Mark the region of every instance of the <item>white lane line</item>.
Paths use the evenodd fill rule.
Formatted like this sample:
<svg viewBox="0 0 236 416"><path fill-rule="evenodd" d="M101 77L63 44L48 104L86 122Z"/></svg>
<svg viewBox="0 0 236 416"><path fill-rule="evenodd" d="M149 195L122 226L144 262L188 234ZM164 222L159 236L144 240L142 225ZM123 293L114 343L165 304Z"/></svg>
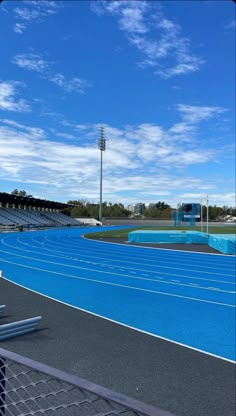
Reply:
<svg viewBox="0 0 236 416"><path fill-rule="evenodd" d="M19 250L24 251L31 252L35 253L35 251L22 249L18 245L17 247L12 245L5 242L3 237L2 242L3 244L16 249ZM89 256L87 252L86 251L86 255L84 255L81 253L79 254L83 257L87 257L96 258L96 256ZM39 248L38 246L34 246L24 243L23 243L24 245L38 249ZM105 258L107 262L108 261L112 261L110 262L116 261L120 261L113 258L109 260L110 259ZM158 258L158 265L159 267L163 267L164 266L160 266L161 259ZM68 255L66 256L62 253L58 253L62 255L60 256L66 257L68 258ZM46 250L55 253L55 250L54 250L44 249ZM46 255L50 256L50 254L46 253L43 254ZM71 257L69 257L75 259L73 260L78 260L77 258ZM20 241L18 236L17 242L18 241ZM138 264L142 264L143 266L143 263L136 263ZM183 268L179 270L186 270ZM101 259L101 256L99 256L99 259ZM233 275L228 275L229 276L235 276ZM128 262L126 260L126 263L130 263ZM151 261L156 261L156 259L154 260ZM208 273L209 275L209 272L205 272ZM42 254L42 253L43 252L39 253ZM199 270L198 270L199 272L201 271ZM222 275L222 274L223 273L219 274ZM84 251L83 249L82 252ZM214 273L217 274L219 273ZM134 263L133 261L132 263ZM227 273L226 275L227 277ZM166 266L165 267L166 269Z"/></svg>
<svg viewBox="0 0 236 416"><path fill-rule="evenodd" d="M215 269L216 267L215 265L211 266L203 265L199 265L199 261L197 258L195 262L184 259L176 259L175 257L174 261L176 265L179 262L185 262L186 264L189 263L189 266L193 265L191 266L207 269ZM132 263L137 264L141 264L145 261L149 262L148 264L149 266L151 261L152 262L156 260L154 259L138 255L136 256L140 259L144 258L143 259L142 263L129 262ZM93 248L93 258L101 258L100 254L102 250L94 250ZM77 246L80 250L81 255L83 256L83 252L87 253L86 249L83 245L82 247L82 251L81 250L81 245L77 245ZM159 263L164 262L164 263L168 262L168 258L160 258L158 259ZM45 240L54 245L52 246L55 247L55 241L50 240L46 235ZM123 252L119 254L116 251L116 258L120 257L123 258ZM219 269L221 266L223 270L225 269L224 264L223 264L216 268ZM119 262L122 260L117 259L113 259L110 261L115 261ZM113 254L114 250L108 253L108 252L105 254L111 255ZM70 248L72 248L66 244L63 245ZM175 269L182 270L177 267L175 267ZM202 271L204 273L208 273L210 272ZM188 271L190 270L188 269L183 269ZM194 254L200 254L195 252ZM173 260L173 257L171 257L171 260ZM166 266L162 266L160 267L165 267L166 269ZM233 267L231 271L234 271ZM98 256L95 255L97 252ZM112 245L116 243L111 243ZM133 255L133 257L137 257L135 256ZM167 268L171 268L173 267L169 267ZM117 245L121 246L120 244ZM208 254L210 253L205 253ZM219 273L214 273L217 274ZM233 275L228 275L231 276Z"/></svg>
<svg viewBox="0 0 236 416"><path fill-rule="evenodd" d="M88 253L84 255L80 251L79 255L82 257L91 258L92 260L97 259L101 260L106 262L108 267L108 262L112 263L112 267L116 268L121 266L117 265L117 266L113 264L115 262L125 263L129 265L129 264L140 265L145 268L145 264L143 263L132 262L126 259L125 260L118 260L113 258L108 259L104 257L99 256L99 257L94 256L94 254L90 256L89 255ZM152 267L156 267L160 269L164 269L179 270L186 272L190 271L191 273L193 269L185 269L184 267L180 268L175 267L163 266L159 264L159 260L158 258L158 263L152 265ZM208 275L211 274L222 276L234 277L235 279L235 273L233 274L229 274L213 272L198 270L196 270L197 272ZM236 284L233 282L229 282L203 278L184 276L193 279L214 281L223 283ZM50 255L46 253L42 253L31 251L25 250L25 251L34 253L47 256L46 255L54 257L64 258L68 258L68 256L60 255L62 256ZM6 246L12 247L18 250L23 250L24 252L24 249L20 249L19 247L12 246L8 244L3 242L3 244L8 245ZM158 272L154 271L156 273L171 275L170 273L166 273L162 271ZM81 261L83 260L77 258L73 258L73 260L77 261ZM182 277L182 275L179 275L174 273L173 275ZM135 268L133 268L129 266L128 268L129 270L133 269ZM46 251L54 252L56 252L52 250L48 250ZM150 267L150 264L146 264L146 265ZM93 264L97 264L95 263L93 262ZM137 270L136 266L135 270ZM37 248L39 247L34 247Z"/></svg>
<svg viewBox="0 0 236 416"><path fill-rule="evenodd" d="M46 237L47 240L51 242L52 241L48 238L50 237ZM159 259L159 262L163 261L163 259ZM201 267L205 267L205 268L209 266L200 266ZM184 262L186 263L189 261L187 260ZM53 243L55 245L54 243L56 242L54 240ZM18 240L19 241L20 241L19 237ZM81 248L81 244L79 247ZM197 254L196 252L195 254ZM197 266L199 267L199 265ZM84 241L84 240L83 239L83 241ZM87 241L87 240L86 239L86 241ZM67 246L67 245L66 244L66 246ZM228 256L227 255L227 257L228 257ZM226 260L227 260L227 259L226 258ZM151 261L152 261L152 260L151 259ZM176 264L176 261L175 262ZM222 273L221 272L221 274L222 274Z"/></svg>
<svg viewBox="0 0 236 416"><path fill-rule="evenodd" d="M160 295L173 297L195 301L205 303L218 305L226 307L236 308L236 305L232 304L227 304L219 302L206 300L198 298L189 297L181 295L171 294L173 293L164 292L153 290L148 289L140 288L133 286L124 285L115 283L107 282L95 279L82 277L54 271L50 271L46 269L43 269L17 263L11 261L3 260L5 259L0 259L2 261L6 263L13 264L24 268L28 268L34 270L47 273L52 274L69 277L80 280L112 286L139 291L144 292L156 294Z"/></svg>
<svg viewBox="0 0 236 416"><path fill-rule="evenodd" d="M86 268L78 266L55 262L27 256L23 256L18 254L14 254L15 257L19 257L21 259L26 259L33 260L37 261L41 263L45 263L54 265L64 267L81 270L104 274L113 275L120 277L128 278L146 281L150 281L155 283L187 287L189 288L193 286L197 286L197 289L206 290L212 290L211 288L203 286L200 286L196 284L192 283L187 284L183 283L174 283L170 281L164 279L160 282L159 280L150 278L146 278L135 276L128 274L121 274L116 272L116 273L103 270L101 270L90 268ZM227 290L219 289L219 292L224 293L231 293L229 294L236 293L236 292ZM0 250L0 252L10 254L12 253L6 251ZM113 269L112 267L108 267L108 268Z"/></svg>
<svg viewBox="0 0 236 416"><path fill-rule="evenodd" d="M182 252L185 256L186 258L189 253L195 254L193 255L196 256L201 256L202 258L207 255L208 257L213 255L216 256L221 256L222 262L223 260L227 261L228 260L228 256L223 254L211 253L203 253L189 252L184 252L180 251L180 253ZM84 234L80 235L77 239L79 245L80 243L79 239L85 241L91 245L98 247L100 242L96 241L94 241L84 238ZM65 245L65 238L63 235L63 244L61 241L61 236L56 235L53 236L62 243L60 244L67 247L69 247L70 242L69 240L67 245L66 243ZM55 245L55 240L52 241L50 238L52 235L51 233L50 236L46 235L46 237L44 234L44 239ZM173 259L172 253L176 251L177 250L161 249L160 248L159 253L162 251L167 252L169 252ZM118 245L120 249L121 245L119 244L105 242L103 241L105 243L110 245L110 246L115 244L117 249ZM70 236L66 235L67 240L72 238L72 234L68 235ZM156 248L148 247L142 247L148 250L152 248L152 250ZM187 259L185 259L185 263L186 262L190 261ZM137 246L134 247L137 248L142 248L138 246ZM165 257L167 257L165 253L164 252ZM143 257L142 254L141 257Z"/></svg>
<svg viewBox="0 0 236 416"><path fill-rule="evenodd" d="M49 299L62 304L69 307L82 311L89 314L103 319L114 323L122 326L136 331L168 342L196 351L200 353L211 356L215 358L235 364L236 362L236 361L211 353L210 352L199 349L186 344L181 343L177 341L166 338L150 332L145 331L140 329L114 320L103 316L85 309L70 304L52 297L44 294L35 290L29 288L4 277L4 280L6 280L18 286Z"/></svg>

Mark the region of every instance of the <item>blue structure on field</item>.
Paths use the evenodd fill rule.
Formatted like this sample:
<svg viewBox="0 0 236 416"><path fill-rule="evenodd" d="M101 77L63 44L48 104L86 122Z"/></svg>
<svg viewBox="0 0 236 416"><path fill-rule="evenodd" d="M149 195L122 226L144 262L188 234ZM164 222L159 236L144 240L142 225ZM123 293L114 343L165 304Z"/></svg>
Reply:
<svg viewBox="0 0 236 416"><path fill-rule="evenodd" d="M182 205L180 204L177 205L177 209L174 212L174 226L181 226L183 222L184 224L182 225L187 225L194 226L196 225L196 221L200 221L201 219L201 204L199 203L182 203Z"/></svg>
<svg viewBox="0 0 236 416"><path fill-rule="evenodd" d="M128 237L128 241L133 243L137 242L138 243L177 244L207 244L211 247L222 253L227 254L236 255L236 236L233 234L211 234L195 231L184 231L178 230L170 231L162 230L164 231L144 230L138 230L136 231L129 232Z"/></svg>

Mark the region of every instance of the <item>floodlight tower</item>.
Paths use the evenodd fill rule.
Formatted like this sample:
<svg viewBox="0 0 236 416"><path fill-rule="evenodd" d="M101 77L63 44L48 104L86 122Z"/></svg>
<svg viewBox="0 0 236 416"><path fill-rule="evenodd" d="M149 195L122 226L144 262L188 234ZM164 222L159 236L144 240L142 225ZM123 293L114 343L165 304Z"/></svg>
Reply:
<svg viewBox="0 0 236 416"><path fill-rule="evenodd" d="M98 148L100 151L100 156L101 154L100 161L100 195L99 214L99 221L102 221L102 175L103 159L102 155L103 153L106 149L106 141L104 131L105 130L103 126L101 126L100 129L100 136L98 142Z"/></svg>

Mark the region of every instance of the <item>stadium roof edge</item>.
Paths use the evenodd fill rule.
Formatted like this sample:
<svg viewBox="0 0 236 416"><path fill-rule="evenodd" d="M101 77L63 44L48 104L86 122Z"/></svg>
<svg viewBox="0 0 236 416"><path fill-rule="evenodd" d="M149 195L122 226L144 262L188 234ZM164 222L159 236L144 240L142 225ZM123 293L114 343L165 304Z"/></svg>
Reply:
<svg viewBox="0 0 236 416"><path fill-rule="evenodd" d="M22 205L38 207L45 208L62 209L67 207L71 205L64 203L58 202L46 200L47 199L42 199L31 197L24 196L20 196L3 192L0 192L0 202L4 204L8 203L11 204Z"/></svg>

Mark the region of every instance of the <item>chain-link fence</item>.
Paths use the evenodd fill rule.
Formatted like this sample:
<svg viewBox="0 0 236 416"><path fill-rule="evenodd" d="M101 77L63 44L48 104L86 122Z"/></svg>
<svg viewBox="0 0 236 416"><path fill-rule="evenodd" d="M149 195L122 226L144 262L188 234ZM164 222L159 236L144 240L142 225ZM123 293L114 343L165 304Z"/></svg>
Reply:
<svg viewBox="0 0 236 416"><path fill-rule="evenodd" d="M52 416L120 416L171 416L170 413L148 405L114 392L75 376L66 373L0 348L0 416L39 416L43 415Z"/></svg>

